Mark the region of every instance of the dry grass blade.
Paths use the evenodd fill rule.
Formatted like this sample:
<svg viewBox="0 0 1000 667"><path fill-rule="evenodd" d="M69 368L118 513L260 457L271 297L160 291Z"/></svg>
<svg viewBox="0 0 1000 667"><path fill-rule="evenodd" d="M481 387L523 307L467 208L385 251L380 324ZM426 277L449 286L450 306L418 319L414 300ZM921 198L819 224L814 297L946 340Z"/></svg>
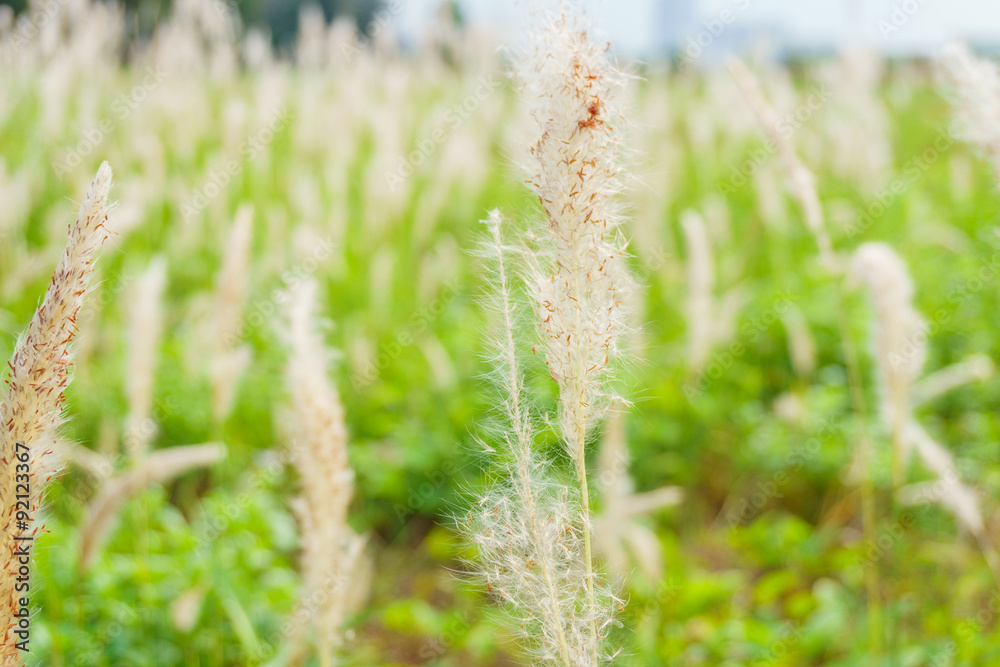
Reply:
<svg viewBox="0 0 1000 667"><path fill-rule="evenodd" d="M192 469L210 466L225 457L225 447L217 442L198 445L180 446L154 452L145 457L133 468L109 479L102 487L98 495L89 505L87 518L80 528L81 537L79 566L81 570L88 570L113 527L121 508L125 502L155 484L162 484Z"/></svg>
<svg viewBox="0 0 1000 667"><path fill-rule="evenodd" d="M993 376L995 372L995 366L992 360L986 355L976 354L964 360L941 369L923 378L913 388L911 401L914 406L922 405L953 389L963 386L972 382L986 380Z"/></svg>
<svg viewBox="0 0 1000 667"><path fill-rule="evenodd" d="M679 504L683 499L683 491L677 487L664 487L644 493L635 493L633 481L629 474L629 459L626 438L624 413L613 410L606 421L600 454L597 476L601 483L603 510L594 518L595 549L606 557L611 572L621 579L628 575L633 565L637 565L649 581L659 581L663 572L663 557L659 537L636 519L662 508Z"/></svg>
<svg viewBox="0 0 1000 667"><path fill-rule="evenodd" d="M914 288L905 264L892 248L882 243L866 243L859 247L853 257L850 271L852 279L865 282L870 292L875 314L874 340L874 356L878 370L878 383L881 390L881 409L883 420L890 429L894 451L893 466L893 477L897 485L902 483L909 454L909 440L903 436L904 426L911 414L911 398L914 385L922 370L926 357L926 323L913 306Z"/></svg>
<svg viewBox="0 0 1000 667"><path fill-rule="evenodd" d="M927 467L938 479L922 488L922 493L914 493L912 489L903 492L898 498L904 503L935 502L951 512L959 524L973 535L999 586L1000 582L1000 560L991 536L987 530L980 506L980 499L974 490L963 483L958 473L951 453L938 443L916 422L910 421L906 427L906 435Z"/></svg>

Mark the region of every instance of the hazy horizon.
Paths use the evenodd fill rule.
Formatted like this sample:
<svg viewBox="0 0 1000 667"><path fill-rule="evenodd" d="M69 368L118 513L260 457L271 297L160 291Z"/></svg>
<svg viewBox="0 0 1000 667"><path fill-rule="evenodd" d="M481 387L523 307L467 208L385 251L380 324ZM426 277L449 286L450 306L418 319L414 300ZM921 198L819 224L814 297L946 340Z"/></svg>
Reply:
<svg viewBox="0 0 1000 667"><path fill-rule="evenodd" d="M957 38L977 44L1000 44L1000 4L979 0L954 0L946 6L923 0L839 0L806 3L783 0L619 0L613 4L607 1L590 2L595 18L617 50L633 55L647 56L665 52L671 42L685 44L701 35L703 42L711 42L708 49L736 49L766 36L780 50L826 49L864 45L888 54L929 54ZM484 0L457 0L469 24L491 27L503 41L515 40L526 24L523 2L499 3ZM418 36L441 4L441 0L413 0L400 6L397 30L410 39ZM719 34L707 39L713 28Z"/></svg>

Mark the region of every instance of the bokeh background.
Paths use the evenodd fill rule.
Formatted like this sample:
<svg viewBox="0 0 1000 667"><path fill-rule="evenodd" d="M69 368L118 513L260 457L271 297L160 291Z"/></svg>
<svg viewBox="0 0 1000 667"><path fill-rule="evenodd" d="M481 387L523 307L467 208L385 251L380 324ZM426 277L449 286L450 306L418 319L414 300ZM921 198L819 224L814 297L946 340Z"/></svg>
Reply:
<svg viewBox="0 0 1000 667"><path fill-rule="evenodd" d="M527 150L531 119L511 85L512 52L531 16L528 3L345 2L42 2L0 13L0 357L6 358L44 291L78 203L101 160L115 168L113 236L99 264L100 280L83 315L68 433L82 451L50 489L46 535L37 555L38 594L31 665L281 665L281 633L300 595L300 534L292 504L300 483L286 455L280 291L310 276L320 283L326 343L339 352L333 378L345 404L356 487L350 522L369 539L371 590L352 621L342 665L513 665L520 661L516 637L502 628L486 595L462 577L465 549L454 524L491 472L477 437L497 398L483 381L492 319L479 300L490 290L478 250L486 211L498 206L520 224L540 215L518 168ZM889 438L879 419L871 347L873 310L863 289L846 291L847 331L858 346L869 411L861 417L852 409L836 306L839 283L823 271L775 151L722 63L731 54L747 58L816 179L835 249L845 257L866 240L888 242L910 266L918 308L929 322L927 374L971 358L976 379L916 407L916 418L954 457L993 535L1000 533L1000 382L991 369L1000 352L998 201L994 170L981 153L957 138L949 102L955 95L935 62L945 42L962 37L988 55L1000 44L1000 10L989 2L648 2L597 3L592 15L633 77L625 88L630 262L643 288L636 309L640 326L621 386L635 404L593 448L626 452L628 464L605 471L637 493L678 486L682 503L637 515L602 537L625 575L621 665L988 665L1000 662L998 587L977 543L937 504L903 508L891 502ZM122 503L107 541L86 570L79 563L88 503L129 468L128 439L150 435L153 449L212 442L225 444L224 461L139 490ZM129 421L131 327L143 276L160 260L166 266L153 374L154 410L139 425ZM711 321L695 325L690 318L692 239L681 223L685 211L697 211L712 259ZM878 540L863 539L859 485L850 472L860 430L873 434ZM222 269L239 217L250 216L252 234L234 321L221 331L213 314L232 300ZM864 564L878 567L886 652L872 663ZM540 405L555 405L543 369L531 381ZM708 357L693 363L694 331L710 336ZM910 482L932 479L914 463Z"/></svg>

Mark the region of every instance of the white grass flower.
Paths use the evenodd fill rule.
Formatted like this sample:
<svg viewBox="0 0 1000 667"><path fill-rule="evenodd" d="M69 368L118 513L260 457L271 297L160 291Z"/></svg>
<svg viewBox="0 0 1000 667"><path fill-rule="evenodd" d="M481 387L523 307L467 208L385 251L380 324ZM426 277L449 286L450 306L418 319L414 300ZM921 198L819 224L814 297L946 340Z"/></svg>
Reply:
<svg viewBox="0 0 1000 667"><path fill-rule="evenodd" d="M530 151L534 161L529 183L541 202L547 217L545 241L532 275L545 341L545 358L560 391L562 429L572 457L582 460L586 428L602 416L610 402L606 383L618 352L618 341L626 326L622 294L629 284L625 261L626 244L619 228L622 221L615 200L622 188L623 173L619 164L621 119L614 104L614 91L622 84L622 76L610 67L605 53L607 46L592 42L583 19L571 14L565 2L560 15L545 25L534 37L534 45L519 74L541 134Z"/></svg>
<svg viewBox="0 0 1000 667"><path fill-rule="evenodd" d="M521 638L539 663L571 667L595 665L602 661L604 638L612 622L613 595L600 583L591 591L594 576L585 563L585 537L591 525L580 521L578 492L561 484L533 448L535 433L532 417L523 399L524 383L514 336L517 314L506 263L499 212L493 211L488 221L497 270L496 281L499 313L504 323L496 344L496 375L503 400L502 426L499 439L504 451L494 452L502 465L504 479L481 497L471 510L463 527L477 551L476 566L492 596L507 608L521 632Z"/></svg>
<svg viewBox="0 0 1000 667"><path fill-rule="evenodd" d="M915 394L924 401L968 378L970 372L981 373L993 369L974 357L968 369L957 367L924 385L916 385L927 354L927 326L912 305L914 288L904 263L889 246L879 243L867 243L858 248L852 262L851 275L866 282L871 294L875 312L875 358L878 369L878 383L882 393L882 416L892 435L893 447L893 480L898 499L905 504L920 502L935 502L953 514L959 524L973 535L996 579L1000 584L1000 560L984 522L977 493L961 481L953 455L932 438L912 416ZM924 465L936 478L931 495L917 492L922 487L904 486L908 457L912 450L916 451ZM918 395L915 386L924 388Z"/></svg>
<svg viewBox="0 0 1000 667"><path fill-rule="evenodd" d="M197 445L177 446L153 452L136 460L131 468L108 479L93 500L88 504L87 517L80 527L80 556L78 565L81 571L86 571L91 567L101 548L114 528L117 519L124 504L153 485L164 484L193 469L211 466L226 456L225 446L217 442Z"/></svg>
<svg viewBox="0 0 1000 667"><path fill-rule="evenodd" d="M956 43L945 49L940 65L952 87L954 106L958 121L958 129L964 139L978 147L992 163L998 179L1000 179L1000 69L991 60L975 57L964 44Z"/></svg>
<svg viewBox="0 0 1000 667"><path fill-rule="evenodd" d="M878 384L881 390L881 409L884 420L891 430L894 447L894 463L897 482L905 467L909 452L908 440L902 436L902 431L911 411L911 396L914 385L921 373L927 354L926 343L927 329L923 319L913 307L913 285L905 265L891 247L882 243L865 243L857 249L852 260L850 272L852 279L865 282L871 295L875 317L873 337L875 359L878 371Z"/></svg>
<svg viewBox="0 0 1000 667"><path fill-rule="evenodd" d="M594 519L595 549L606 557L611 574L623 580L634 566L638 567L649 582L658 582L663 576L663 556L659 536L640 521L643 516L663 508L679 504L684 497L681 488L669 486L642 493L635 493L634 483L629 473L629 462L624 413L613 409L606 421L600 452L597 474L603 502L603 509Z"/></svg>

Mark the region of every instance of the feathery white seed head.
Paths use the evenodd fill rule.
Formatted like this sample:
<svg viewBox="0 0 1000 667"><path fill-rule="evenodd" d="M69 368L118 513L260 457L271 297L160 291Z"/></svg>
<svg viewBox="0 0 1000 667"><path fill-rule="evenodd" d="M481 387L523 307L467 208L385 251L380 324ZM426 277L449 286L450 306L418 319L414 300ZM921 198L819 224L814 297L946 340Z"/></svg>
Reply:
<svg viewBox="0 0 1000 667"><path fill-rule="evenodd" d="M619 164L621 118L615 105L615 93L623 78L607 61L607 45L591 42L584 19L569 13L568 3L563 3L561 14L541 27L519 75L541 133L531 150L533 162L529 184L540 199L547 219L542 251L533 258L532 282L545 340L545 357L551 374L560 387L562 427L570 443L578 438L571 433L603 416L610 401L606 383L618 352L618 341L627 324L623 297L630 284L625 261L626 243L620 231L621 218L615 200L623 186L623 172Z"/></svg>
<svg viewBox="0 0 1000 667"><path fill-rule="evenodd" d="M826 230L823 212L817 189L815 176L800 159L788 134L782 130L781 118L766 98L757 79L741 60L733 58L727 64L730 71L768 136L777 148L793 194L799 205L808 228L816 240L822 263L829 270L834 271L838 268L830 239Z"/></svg>
<svg viewBox="0 0 1000 667"><path fill-rule="evenodd" d="M162 484L192 469L210 466L225 457L226 451L224 445L216 442L197 445L177 446L152 452L138 460L132 468L113 477L103 483L97 496L89 503L87 517L80 529L81 538L79 568L83 571L89 569L112 530L122 507L127 501L153 485Z"/></svg>

